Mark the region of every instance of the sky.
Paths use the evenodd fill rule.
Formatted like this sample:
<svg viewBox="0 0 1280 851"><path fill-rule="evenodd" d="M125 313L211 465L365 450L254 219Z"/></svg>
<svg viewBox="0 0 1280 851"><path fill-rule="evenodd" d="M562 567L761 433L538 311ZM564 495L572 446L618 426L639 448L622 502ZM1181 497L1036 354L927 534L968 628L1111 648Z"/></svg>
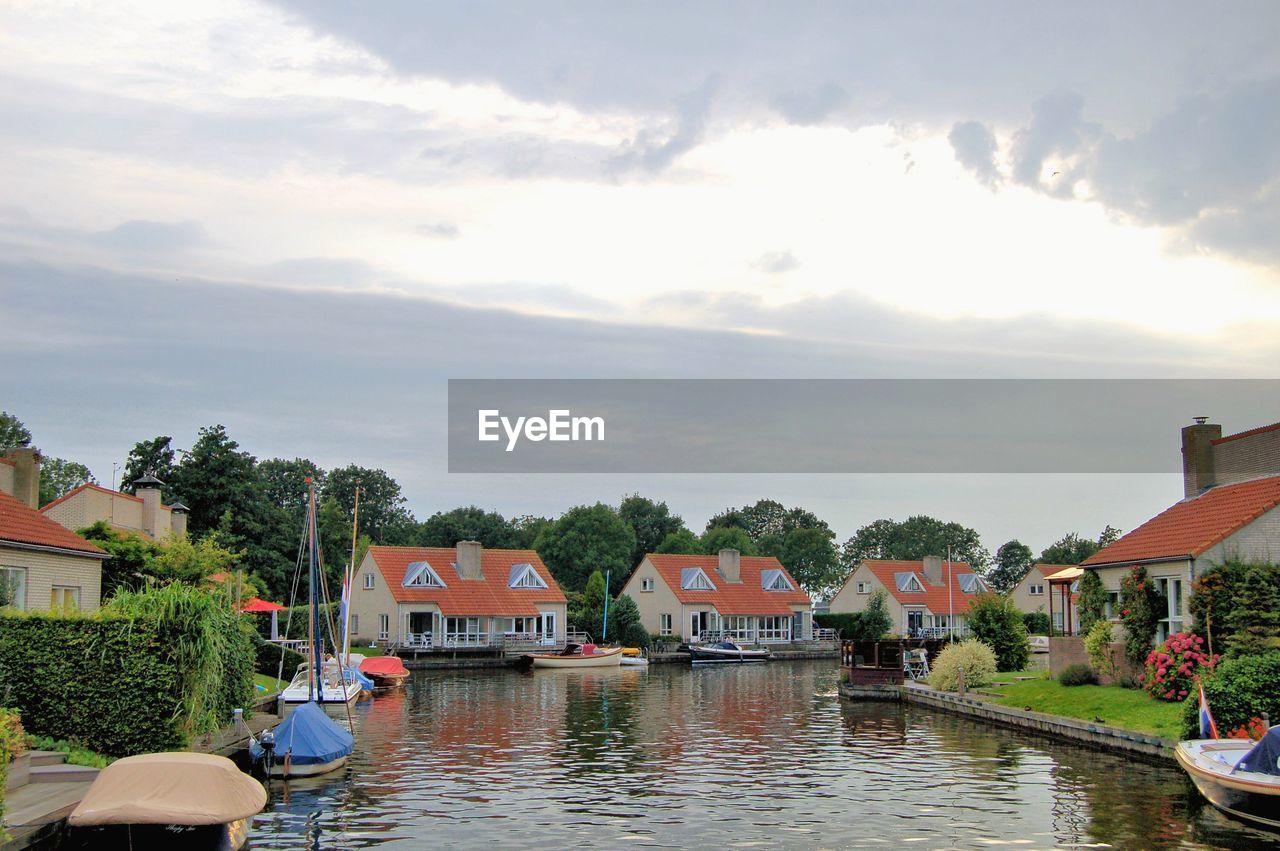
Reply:
<svg viewBox="0 0 1280 851"><path fill-rule="evenodd" d="M447 472L445 395L448 378L1280 378L1280 101L1280 9L1270 2L1196 3L978 3L917 9L891 3L546 3L135 2L108 4L0 1L0 359L0 406L25 420L45 453L84 461L104 483L135 441L163 433L187 447L201 426L219 422L257 457L310 457L326 467L353 461L393 473L418 517L471 502L508 514L546 514L635 492L664 499L696 528L719 509L768 497L814 509L844 538L871 519L929 513L977 527L989 549L1015 536L1038 550L1066 532L1134 527L1180 497L1178 428L1204 413L1232 432L1280 420L1280 400L1259 397L1256 407L1152 418L1150 440L1169 447L1166 475L452 475Z"/></svg>

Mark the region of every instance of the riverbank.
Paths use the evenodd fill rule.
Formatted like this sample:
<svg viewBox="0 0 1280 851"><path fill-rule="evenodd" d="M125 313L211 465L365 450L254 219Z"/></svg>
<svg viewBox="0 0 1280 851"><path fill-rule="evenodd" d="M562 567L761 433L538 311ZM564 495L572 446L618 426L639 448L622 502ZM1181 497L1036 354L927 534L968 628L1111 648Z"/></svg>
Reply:
<svg viewBox="0 0 1280 851"><path fill-rule="evenodd" d="M921 683L909 682L898 685L852 685L842 682L837 686L841 697L850 700L877 700L902 701L1083 745L1110 752L1125 752L1164 763L1175 763L1173 752L1177 742L1173 739L1096 722L1002 705L990 696L971 692L965 696L939 691Z"/></svg>
<svg viewBox="0 0 1280 851"><path fill-rule="evenodd" d="M521 664L521 657L470 656L457 654L437 657L423 655L408 658L402 657L403 663L408 670L454 670L518 668ZM786 662L827 659L839 659L839 648L816 647L810 648L771 649L770 662ZM646 657L652 665L675 664L690 665L691 657L687 650L667 653L651 653Z"/></svg>

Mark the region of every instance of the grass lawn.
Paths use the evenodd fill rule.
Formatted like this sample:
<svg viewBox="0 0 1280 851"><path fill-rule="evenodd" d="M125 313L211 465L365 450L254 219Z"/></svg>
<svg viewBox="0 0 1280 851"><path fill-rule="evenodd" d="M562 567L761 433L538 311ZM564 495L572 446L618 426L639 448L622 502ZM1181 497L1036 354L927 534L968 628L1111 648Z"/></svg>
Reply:
<svg viewBox="0 0 1280 851"><path fill-rule="evenodd" d="M278 681L275 677L258 673L254 673L254 679L255 685L260 686L266 689L265 693L260 691L258 695L269 694L281 691L288 683L287 679Z"/></svg>
<svg viewBox="0 0 1280 851"><path fill-rule="evenodd" d="M997 685L988 687L1004 696L988 698L1001 705L1102 723L1132 731L1155 735L1174 740L1180 739L1182 704L1157 701L1141 690L1091 685L1067 687L1043 676L1041 671L1036 679L1017 682L1014 678L1033 674L997 674Z"/></svg>
<svg viewBox="0 0 1280 851"><path fill-rule="evenodd" d="M349 651L353 654L358 654L367 657L384 655L382 649L375 647L368 647L352 646Z"/></svg>

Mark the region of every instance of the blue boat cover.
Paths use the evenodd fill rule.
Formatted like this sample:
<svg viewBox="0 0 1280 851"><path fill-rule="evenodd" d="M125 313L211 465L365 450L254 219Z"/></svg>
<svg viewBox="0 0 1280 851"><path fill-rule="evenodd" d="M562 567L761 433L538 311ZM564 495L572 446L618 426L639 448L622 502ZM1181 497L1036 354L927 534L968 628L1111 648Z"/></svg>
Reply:
<svg viewBox="0 0 1280 851"><path fill-rule="evenodd" d="M1233 771L1246 771L1280 776L1280 724L1270 728L1263 737L1238 763Z"/></svg>
<svg viewBox="0 0 1280 851"><path fill-rule="evenodd" d="M363 690L372 691L375 687L375 682L357 668L352 666L348 666L343 668L344 680L348 682L356 682L360 684Z"/></svg>
<svg viewBox="0 0 1280 851"><path fill-rule="evenodd" d="M312 701L298 707L274 730L276 763L283 762L285 755L289 753L291 762L298 765L310 765L327 763L352 753L354 746L352 734L330 718L316 702ZM263 756L263 749L255 743L251 748L251 755L255 761Z"/></svg>

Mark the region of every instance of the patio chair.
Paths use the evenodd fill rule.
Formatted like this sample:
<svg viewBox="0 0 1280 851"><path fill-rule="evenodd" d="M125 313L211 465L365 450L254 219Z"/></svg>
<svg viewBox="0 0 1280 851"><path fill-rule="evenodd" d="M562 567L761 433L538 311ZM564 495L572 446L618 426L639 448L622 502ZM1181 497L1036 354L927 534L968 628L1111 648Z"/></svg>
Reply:
<svg viewBox="0 0 1280 851"><path fill-rule="evenodd" d="M913 681L925 678L930 674L926 649L919 648L905 652L903 658L903 664L904 674Z"/></svg>

